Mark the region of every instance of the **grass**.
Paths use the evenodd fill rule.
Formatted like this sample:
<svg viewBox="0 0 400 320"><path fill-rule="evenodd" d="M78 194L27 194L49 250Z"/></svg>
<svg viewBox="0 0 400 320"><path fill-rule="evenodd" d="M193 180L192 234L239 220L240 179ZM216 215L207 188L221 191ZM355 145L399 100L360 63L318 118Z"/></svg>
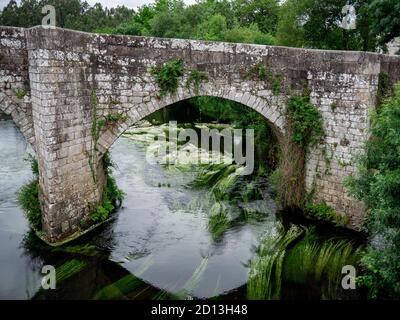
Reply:
<svg viewBox="0 0 400 320"><path fill-rule="evenodd" d="M337 238L322 239L316 234L314 229L308 229L305 237L290 250L285 258L284 277L285 281L297 284L318 283L326 291L325 296L329 298L335 299L339 290L341 289L342 269L344 265L358 265L362 247L358 247L351 241L345 239Z"/></svg>
<svg viewBox="0 0 400 320"><path fill-rule="evenodd" d="M327 239L323 239L316 233L315 228L292 227L288 232L265 236L256 257L250 264L250 272L247 287L247 295L249 299L265 300L281 298L281 286L282 282L301 285L318 284L321 288L325 298L336 299L341 288L342 270L343 266L348 265L357 266L363 249L362 245L357 247L353 241L336 237ZM304 232L305 229L305 234L301 240L297 241Z"/></svg>
<svg viewBox="0 0 400 320"><path fill-rule="evenodd" d="M278 233L265 236L261 243L256 259L251 261L249 279L247 285L247 298L251 300L264 300L279 299L281 295L281 287L283 264L287 247L303 233L303 229L295 226L288 230L285 234L280 226Z"/></svg>

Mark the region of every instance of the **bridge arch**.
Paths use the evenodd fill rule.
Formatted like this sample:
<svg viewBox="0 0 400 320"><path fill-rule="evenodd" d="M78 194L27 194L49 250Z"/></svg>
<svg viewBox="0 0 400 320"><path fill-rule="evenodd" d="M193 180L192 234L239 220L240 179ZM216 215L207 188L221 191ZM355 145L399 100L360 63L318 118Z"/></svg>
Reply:
<svg viewBox="0 0 400 320"><path fill-rule="evenodd" d="M259 113L264 118L271 128L279 143L283 143L285 129L284 116L284 112L282 102L277 97L275 103L248 93L247 92L233 91L225 93L224 91L215 93L204 87L196 93L192 93L185 90L179 90L179 93L161 98L152 98L149 102L132 107L127 111L128 117L127 121L111 129L105 131L100 137L97 143L97 149L101 157L128 128L141 120L157 111L179 102L193 98L203 96L215 97L239 103Z"/></svg>
<svg viewBox="0 0 400 320"><path fill-rule="evenodd" d="M32 115L32 110L31 103L22 100L17 102L11 95L11 97L6 94L2 93L3 98L0 97L0 111L10 116L25 138L27 142L29 142L33 149L35 150L35 136Z"/></svg>

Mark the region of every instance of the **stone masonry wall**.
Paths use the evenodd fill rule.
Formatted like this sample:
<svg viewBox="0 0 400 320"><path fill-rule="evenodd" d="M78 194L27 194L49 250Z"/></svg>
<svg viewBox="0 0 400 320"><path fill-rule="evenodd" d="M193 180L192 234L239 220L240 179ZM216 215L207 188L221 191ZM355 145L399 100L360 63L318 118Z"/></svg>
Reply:
<svg viewBox="0 0 400 320"><path fill-rule="evenodd" d="M29 58L29 71L36 141L41 174L45 217L44 222L46 232L50 239L57 239L77 229L82 220L88 219L90 203L95 203L101 200L104 176L101 165L101 156L127 127L155 111L176 102L199 95L217 96L239 102L261 113L268 121L282 144L285 133L285 111L287 98L302 92L306 83L311 91L311 99L323 116L326 135L325 142L309 151L306 174L307 191L316 190L314 201L325 201L338 211L350 217L350 227L357 227L363 216L362 205L347 196L341 181L348 175L356 172L354 156L362 151L362 144L368 137L368 111L374 108L379 72L386 69L396 81L399 75L396 71L400 66L400 58L357 52L326 51L215 42L90 34L61 29L36 27L25 31ZM187 72L180 82L177 93L160 98L159 89L149 71L151 66L160 65L173 58L182 58L186 69L196 69L206 73L209 79L202 83L198 92L186 85ZM97 141L92 136L92 121L111 113L125 115L128 120L123 123L108 123ZM279 92L274 92L271 83L251 75L251 71L261 63L274 75L284 77ZM91 97L94 93L97 101L94 105Z"/></svg>
<svg viewBox="0 0 400 320"><path fill-rule="evenodd" d="M29 91L28 58L26 44L25 30L20 28L9 28L0 28L0 111L12 116L14 121L21 131L24 136L30 144L34 147L35 143L35 139L33 127L32 114L32 108L30 100ZM21 92L21 96L17 96L17 92ZM26 91L26 95L22 96Z"/></svg>

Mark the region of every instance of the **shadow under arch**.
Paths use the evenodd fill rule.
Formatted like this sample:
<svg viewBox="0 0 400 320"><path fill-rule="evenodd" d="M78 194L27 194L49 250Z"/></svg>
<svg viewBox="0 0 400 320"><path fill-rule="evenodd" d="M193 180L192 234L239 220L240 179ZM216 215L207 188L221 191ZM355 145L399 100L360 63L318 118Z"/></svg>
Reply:
<svg viewBox="0 0 400 320"><path fill-rule="evenodd" d="M178 93L161 98L152 98L149 102L138 105L129 109L128 113L128 120L112 129L107 129L99 138L97 142L97 148L100 158L129 127L142 120L157 111L183 101L198 97L212 97L219 98L238 103L244 106L246 112L246 107L259 113L266 121L280 145L284 143L285 128L284 113L278 103L274 104L267 100L247 93L237 92L222 94L209 94L208 92L200 90L197 94L193 93Z"/></svg>

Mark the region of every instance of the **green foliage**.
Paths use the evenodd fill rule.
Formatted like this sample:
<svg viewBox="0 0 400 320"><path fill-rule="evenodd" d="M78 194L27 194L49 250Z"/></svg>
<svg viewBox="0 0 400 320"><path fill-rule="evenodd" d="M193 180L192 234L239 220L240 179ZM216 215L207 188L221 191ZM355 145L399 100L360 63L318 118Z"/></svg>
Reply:
<svg viewBox="0 0 400 320"><path fill-rule="evenodd" d="M272 91L274 95L278 95L281 92L283 79L283 75L280 74L272 76L271 80L271 85Z"/></svg>
<svg viewBox="0 0 400 320"><path fill-rule="evenodd" d="M110 215L114 212L117 206L121 204L124 198L125 194L121 189L119 189L115 180L112 176L112 168L114 164L108 151L103 156L103 167L106 173L107 177L106 185L103 194L103 199L101 205L96 206L92 211L90 218L94 222L104 221L108 219Z"/></svg>
<svg viewBox="0 0 400 320"><path fill-rule="evenodd" d="M351 195L364 202L368 210L368 215L365 227L373 238L377 239L370 247L363 259L363 263L367 273L364 283L368 285L372 292L370 296L389 296L397 299L400 295L400 203L399 191L400 187L400 84L396 84L393 98L386 99L380 107L379 113L372 113L371 137L365 147L366 151L359 161L359 171L357 176L348 178L347 185Z"/></svg>
<svg viewBox="0 0 400 320"><path fill-rule="evenodd" d="M371 26L372 18L368 8L368 1L349 1L355 7L357 16L357 28L353 30L346 30L340 27L339 22L342 21L343 15L341 11L344 6L349 3L347 0L326 0L322 2L319 0L287 0L282 4L279 14L277 34L277 40L278 44L287 46L317 48L322 49L376 51L376 37L371 31Z"/></svg>
<svg viewBox="0 0 400 320"><path fill-rule="evenodd" d="M378 106L382 103L385 98L387 98L390 93L390 79L388 74L384 72L380 72L382 73L379 73L378 85L377 100L377 104Z"/></svg>
<svg viewBox="0 0 400 320"><path fill-rule="evenodd" d="M216 240L222 235L225 230L229 228L230 224L230 219L227 210L226 206L221 202L216 202L212 208L211 208L207 226L211 234L213 239Z"/></svg>
<svg viewBox="0 0 400 320"><path fill-rule="evenodd" d="M31 167L32 172L36 178L39 176L39 167L37 159L31 154L27 154L26 158L24 160L29 162Z"/></svg>
<svg viewBox="0 0 400 320"><path fill-rule="evenodd" d="M40 24L42 19L41 8L46 4L53 5L56 9L57 25L64 28L114 34L154 36L172 38L182 38L262 44L275 44L299 47L307 47L329 49L376 51L378 42L382 47L399 34L398 0L326 0L322 3L318 0L235 0L231 1L201 0L187 6L182 0L156 0L154 3L137 8L136 12L123 6L112 8L105 8L100 4L91 5L81 0L27 0L20 2L10 0L0 14L0 25L6 25L24 27L32 27ZM345 30L338 26L343 17L341 10L347 3L355 6L357 17L357 28L353 30Z"/></svg>
<svg viewBox="0 0 400 320"><path fill-rule="evenodd" d="M292 132L292 140L300 146L305 149L310 145L313 145L319 142L324 135L322 117L316 107L312 104L307 96L294 96L289 99L287 107L287 116Z"/></svg>
<svg viewBox="0 0 400 320"><path fill-rule="evenodd" d="M305 284L310 282L319 283L325 292L325 296L331 299L336 299L338 294L342 289L341 285L342 273L342 267L346 265L358 266L363 247L355 245L354 243L345 239L337 238L322 239L316 232L314 228L306 230L305 237L291 248L286 255L284 265L283 277L286 282L297 284Z"/></svg>
<svg viewBox="0 0 400 320"><path fill-rule="evenodd" d="M254 110L244 106L242 104L221 98L204 96L205 97L196 97L189 100L190 104L200 112L200 122L206 119L212 121L217 121L221 123L231 123L237 128L245 128L254 130L255 141L258 141L255 145L255 167L267 167L269 171L274 168L277 164L280 151L278 143L276 141L276 137L271 127L266 120L261 114ZM247 108L246 112L243 112L243 108Z"/></svg>
<svg viewBox="0 0 400 320"><path fill-rule="evenodd" d="M30 225L35 229L39 231L42 229L42 215L41 206L39 198L40 187L39 186L39 168L37 159L32 155L28 154L25 160L30 162L31 169L34 176L34 179L22 187L17 194L18 205L19 204L23 210L26 217Z"/></svg>
<svg viewBox="0 0 400 320"><path fill-rule="evenodd" d="M97 143L98 139L99 139L101 130L104 125L104 122L98 123L97 118L97 95L95 90L92 90L91 94L92 110L92 124L91 128L92 140Z"/></svg>
<svg viewBox="0 0 400 320"><path fill-rule="evenodd" d="M36 179L23 186L19 191L17 195L17 199L19 204L23 210L28 221L31 226L37 230L41 230L42 226L42 214L41 207L39 199L39 181Z"/></svg>
<svg viewBox="0 0 400 320"><path fill-rule="evenodd" d="M263 300L280 299L281 293L281 285L283 264L287 248L303 233L302 229L296 226L292 226L285 234L282 227L279 229L277 234L269 234L265 236L262 241L256 257L250 264L249 278L247 284L247 298L251 300Z"/></svg>
<svg viewBox="0 0 400 320"><path fill-rule="evenodd" d="M23 27L32 27L41 24L43 16L41 12L42 8L46 5L51 5L55 7L56 11L56 21L58 27L86 31L94 31L97 29L106 27L111 28L117 27L120 23L126 23L131 20L135 11L124 6L119 6L115 8L104 8L100 3L90 6L86 1L76 0L31 0L17 1L11 0L3 9L0 14L0 25L5 25Z"/></svg>
<svg viewBox="0 0 400 320"><path fill-rule="evenodd" d="M23 99L26 96L27 92L25 89L17 88L19 89L15 89L14 92L15 96L19 99Z"/></svg>
<svg viewBox="0 0 400 320"><path fill-rule="evenodd" d="M320 202L322 203L308 204L303 207L303 211L306 216L312 219L328 222L332 223L339 226L343 226L347 224L348 220L347 216L344 216L337 213L333 208L326 204L326 202Z"/></svg>
<svg viewBox="0 0 400 320"><path fill-rule="evenodd" d="M179 82L179 78L183 76L184 72L184 64L182 59L173 59L166 62L160 67L153 67L150 71L152 75L157 83L160 89L160 96L162 97L168 94L174 94L178 88Z"/></svg>
<svg viewBox="0 0 400 320"><path fill-rule="evenodd" d="M199 87L201 83L201 82L209 80L208 79L208 77L206 73L200 71L195 69L196 70L191 70L188 76L186 84L186 87L190 90L191 87L195 88L194 89L194 91L197 95L199 92Z"/></svg>
<svg viewBox="0 0 400 320"><path fill-rule="evenodd" d="M379 43L383 45L390 41L394 38L399 36L400 24L400 2L396 0L369 0L368 12L370 16L372 33L377 37Z"/></svg>
<svg viewBox="0 0 400 320"><path fill-rule="evenodd" d="M123 115L119 113L111 113L106 116L105 115L106 124L103 124L103 126L107 124L108 123L114 123L126 121L129 118L125 115Z"/></svg>

